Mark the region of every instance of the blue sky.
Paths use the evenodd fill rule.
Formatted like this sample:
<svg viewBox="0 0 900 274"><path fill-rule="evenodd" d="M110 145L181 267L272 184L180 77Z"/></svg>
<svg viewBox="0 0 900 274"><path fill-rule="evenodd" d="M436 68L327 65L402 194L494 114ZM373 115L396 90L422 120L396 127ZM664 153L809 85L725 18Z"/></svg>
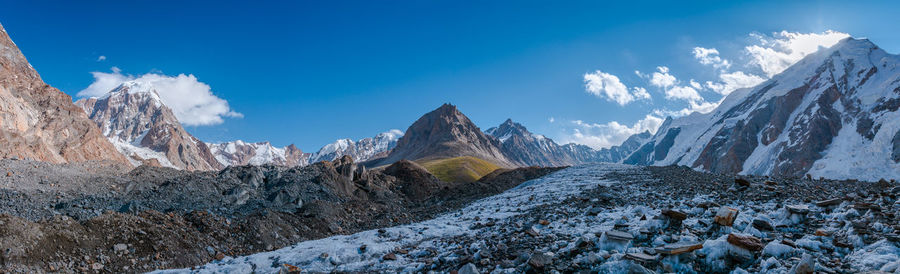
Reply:
<svg viewBox="0 0 900 274"><path fill-rule="evenodd" d="M659 118L698 103L713 104L723 96L705 83L720 84L722 74L740 72L765 78L767 73L748 51L748 45L768 49L794 34L823 33L829 30L867 38L893 54L900 50L896 28L900 5L891 2L843 1L712 1L687 4L679 1L618 1L610 4L599 1L408 1L294 1L274 2L90 1L3 1L0 21L46 82L75 97L101 77L137 78L149 74L181 78L202 94L174 93L169 100L198 97L212 119L194 119L188 130L204 141L271 141L277 145L295 144L307 152L339 138L364 138L394 128L403 130L418 117L446 102L455 104L484 130L509 118L561 142L583 142L600 148L619 141L629 132L654 126L648 115ZM701 101L667 96L689 86L694 78ZM609 97L616 85L593 85L611 79L612 75L626 90L626 97ZM719 55L705 55L707 65L694 53L695 48L716 49ZM654 85L653 72L676 79L665 86ZM643 87L649 100L634 92Z"/></svg>

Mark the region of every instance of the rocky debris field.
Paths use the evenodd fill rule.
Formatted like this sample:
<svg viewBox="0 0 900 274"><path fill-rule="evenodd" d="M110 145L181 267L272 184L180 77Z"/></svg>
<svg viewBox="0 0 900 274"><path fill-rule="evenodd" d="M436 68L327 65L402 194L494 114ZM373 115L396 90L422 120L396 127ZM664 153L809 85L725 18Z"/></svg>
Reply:
<svg viewBox="0 0 900 274"><path fill-rule="evenodd" d="M543 176L559 168L526 168L498 171L478 182L469 184L442 182L412 162L402 161L383 169L367 170L359 168L348 156L331 162L320 162L306 167L254 166L230 167L218 172L189 172L165 168L142 166L129 171L108 163L53 164L23 160L0 160L0 233L0 272L134 272L193 266L224 258L272 250L303 241L426 220L463 206L474 200L501 192L522 182Z"/></svg>
<svg viewBox="0 0 900 274"><path fill-rule="evenodd" d="M900 185L890 181L870 182L815 180L808 178L776 178L707 174L680 167L638 167L606 164L571 167L520 185L501 194L479 200L462 209L422 222L303 242L283 249L241 257L227 257L199 267L168 272L210 272L233 273L293 271L326 272L396 272L529 273L580 272L597 273L748 273L855 273L869 271L900 273L900 218Z"/></svg>

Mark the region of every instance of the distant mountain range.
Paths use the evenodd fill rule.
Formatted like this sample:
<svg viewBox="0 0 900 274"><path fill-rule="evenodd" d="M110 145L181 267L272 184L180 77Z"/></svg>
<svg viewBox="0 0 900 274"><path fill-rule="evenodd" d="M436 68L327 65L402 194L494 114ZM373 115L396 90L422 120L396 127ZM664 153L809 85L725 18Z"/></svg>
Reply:
<svg viewBox="0 0 900 274"><path fill-rule="evenodd" d="M378 168L403 160L415 161L439 177L472 180L498 168L575 165L592 162L617 162L639 165L681 165L710 172L781 176L804 176L874 180L900 176L900 56L889 54L868 40L848 38L827 49L819 50L758 86L733 91L714 111L667 119L653 135L648 132L633 135L620 145L599 150L576 144L559 145L545 136L529 132L525 127L511 120L483 131L453 105L445 104L419 118L404 132L393 130L359 140L341 139L313 153L303 152L295 146L275 147L268 142L235 141L215 144L206 143L189 134L159 96L159 91L151 83L132 81L121 84L101 98L86 98L73 103L70 97L44 83L0 25L0 144L0 156L7 158L26 158L56 163L99 161L133 165L155 165L189 170L208 171L236 165L265 165L301 166L348 156L370 168Z"/></svg>

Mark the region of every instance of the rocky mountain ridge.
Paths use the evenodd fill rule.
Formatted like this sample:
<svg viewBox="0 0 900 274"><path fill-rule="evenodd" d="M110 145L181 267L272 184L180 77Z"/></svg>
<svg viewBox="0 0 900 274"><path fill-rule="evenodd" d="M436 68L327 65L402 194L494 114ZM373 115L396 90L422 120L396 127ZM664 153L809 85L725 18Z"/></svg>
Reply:
<svg viewBox="0 0 900 274"><path fill-rule="evenodd" d="M116 151L115 147L107 140L82 111L72 103L71 97L45 83L12 40L4 28L0 24L0 144L0 158L26 158L55 163L62 163L92 161L108 161L127 165L127 159Z"/></svg>

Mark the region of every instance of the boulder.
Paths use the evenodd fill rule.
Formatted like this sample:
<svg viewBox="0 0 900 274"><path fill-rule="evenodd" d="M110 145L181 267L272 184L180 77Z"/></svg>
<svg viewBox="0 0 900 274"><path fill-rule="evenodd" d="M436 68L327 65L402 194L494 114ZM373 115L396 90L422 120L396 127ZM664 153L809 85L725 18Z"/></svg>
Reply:
<svg viewBox="0 0 900 274"><path fill-rule="evenodd" d="M470 263L468 263L460 268L457 272L459 274L478 274L480 273L476 266L474 264Z"/></svg>
<svg viewBox="0 0 900 274"><path fill-rule="evenodd" d="M741 235L732 233L727 236L727 242L735 246L751 251L760 251L765 247L760 239L750 235Z"/></svg>
<svg viewBox="0 0 900 274"><path fill-rule="evenodd" d="M682 221L686 219L687 218L687 214L679 211L666 209L667 210L662 210L661 214L666 217L670 219L678 221Z"/></svg>
<svg viewBox="0 0 900 274"><path fill-rule="evenodd" d="M698 242L694 243L679 243L666 245L655 249L657 253L668 255L677 255L694 251L703 248L703 244Z"/></svg>
<svg viewBox="0 0 900 274"><path fill-rule="evenodd" d="M607 239L612 241L625 242L631 241L634 238L633 235L627 232L619 231L615 230L611 230L606 232Z"/></svg>
<svg viewBox="0 0 900 274"><path fill-rule="evenodd" d="M738 210L733 208L723 206L719 208L719 209L714 217L714 222L720 225L725 226L732 226L738 214Z"/></svg>
<svg viewBox="0 0 900 274"><path fill-rule="evenodd" d="M536 269L542 269L548 265L552 263L553 258L550 256L543 253L542 253L537 252L532 254L528 261L528 264L532 267Z"/></svg>
<svg viewBox="0 0 900 274"><path fill-rule="evenodd" d="M775 229L774 228L768 221L760 219L754 219L752 222L752 226L758 230L763 231L772 231Z"/></svg>

